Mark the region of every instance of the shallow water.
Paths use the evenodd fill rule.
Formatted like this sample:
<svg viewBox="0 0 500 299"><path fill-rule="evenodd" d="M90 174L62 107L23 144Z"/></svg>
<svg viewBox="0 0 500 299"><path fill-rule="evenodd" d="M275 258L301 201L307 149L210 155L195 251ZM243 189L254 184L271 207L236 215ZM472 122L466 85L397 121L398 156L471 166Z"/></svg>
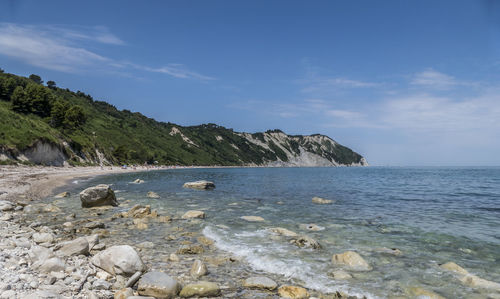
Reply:
<svg viewBox="0 0 500 299"><path fill-rule="evenodd" d="M219 169L177 169L113 175L75 182L70 188L76 193L86 187L100 183L112 184L121 202L131 200L130 205L118 209L126 210L136 203L149 204L162 214L179 215L190 209L205 210L207 219L192 223L207 236L215 240L218 248L243 258L254 269L282 275L302 282L307 287L325 292L339 290L374 298L379 297L404 296L408 287L419 286L449 298L483 298L492 292L472 289L461 285L457 278L439 268L438 264L453 261L482 278L500 283L500 168L398 168L371 167L367 168L241 168ZM336 268L330 262L332 254L353 250L361 254L374 269L369 272L353 272L354 279L347 281L336 281L327 274ZM298 233L310 235L321 243L322 250L302 249L272 235L266 228L278 226L287 228ZM153 227L126 237L137 243L147 240L159 244L165 241L166 233ZM211 191L200 191L181 188L184 182L203 179L214 181L217 188ZM70 199L59 203L69 210L79 210L79 198L75 193ZM311 202L313 195L334 200L332 205L316 205ZM245 215L263 216L266 222L250 223L239 218ZM304 230L300 224L314 223L326 229L315 232ZM381 252L380 248L399 248L403 254L396 256ZM157 192L162 198L152 199L145 197L148 191ZM144 180L143 184L129 183L137 178Z"/></svg>

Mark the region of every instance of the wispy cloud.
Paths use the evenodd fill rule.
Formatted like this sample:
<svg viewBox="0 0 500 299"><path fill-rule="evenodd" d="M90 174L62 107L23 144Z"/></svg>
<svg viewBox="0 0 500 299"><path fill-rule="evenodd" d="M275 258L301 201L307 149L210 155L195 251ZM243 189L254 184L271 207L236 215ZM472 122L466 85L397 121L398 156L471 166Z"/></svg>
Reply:
<svg viewBox="0 0 500 299"><path fill-rule="evenodd" d="M110 32L107 28L102 26L88 27L67 27L51 25L38 26L11 24L13 23L0 23L0 54L23 62L38 67L70 73L75 73L98 69L114 73L134 69L149 72L164 74L175 78L186 79L193 79L203 81L214 80L213 77L206 76L191 70L181 64L170 64L159 67L152 67L129 62L118 61L113 58L102 55L90 50L85 47L85 42L108 45L123 46L125 42Z"/></svg>
<svg viewBox="0 0 500 299"><path fill-rule="evenodd" d="M449 75L436 71L432 69L427 69L427 70L417 73L412 77L410 84L415 85L425 86L437 88L448 88L457 85L458 83L455 78Z"/></svg>
<svg viewBox="0 0 500 299"><path fill-rule="evenodd" d="M205 81L215 80L215 78L203 75L188 69L182 64L167 64L169 65L158 68L154 68L142 66L135 65L136 68L151 72L163 73L177 78L188 79L190 78Z"/></svg>

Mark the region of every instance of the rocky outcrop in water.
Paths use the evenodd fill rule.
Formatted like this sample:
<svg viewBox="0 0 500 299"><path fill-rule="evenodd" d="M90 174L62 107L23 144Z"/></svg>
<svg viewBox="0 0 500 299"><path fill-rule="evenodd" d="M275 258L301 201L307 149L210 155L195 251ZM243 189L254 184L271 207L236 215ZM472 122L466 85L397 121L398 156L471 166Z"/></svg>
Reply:
<svg viewBox="0 0 500 299"><path fill-rule="evenodd" d="M94 187L91 187L84 190L79 194L82 205L82 207L87 208L101 206L108 206L106 205L114 206L118 206L118 203L116 199L114 191L110 187L109 185L101 184Z"/></svg>
<svg viewBox="0 0 500 299"><path fill-rule="evenodd" d="M351 251L347 251L341 254L336 254L332 256L332 262L333 264L342 266L346 267L351 270L358 271L368 271L372 270L372 268L358 253Z"/></svg>
<svg viewBox="0 0 500 299"><path fill-rule="evenodd" d="M183 187L185 188L189 188L201 190L208 190L213 189L215 188L215 184L212 182L204 180L199 180L201 181L188 182L184 183Z"/></svg>

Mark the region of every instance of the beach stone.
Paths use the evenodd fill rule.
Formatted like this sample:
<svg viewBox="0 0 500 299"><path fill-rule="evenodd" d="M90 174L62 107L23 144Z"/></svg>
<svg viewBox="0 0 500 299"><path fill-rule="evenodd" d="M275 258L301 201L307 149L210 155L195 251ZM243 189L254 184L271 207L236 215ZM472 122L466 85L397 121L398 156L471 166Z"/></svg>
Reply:
<svg viewBox="0 0 500 299"><path fill-rule="evenodd" d="M278 227L272 227L274 228L269 228L269 230L277 234L282 235L286 237L294 237L298 236L298 234L294 232L284 228Z"/></svg>
<svg viewBox="0 0 500 299"><path fill-rule="evenodd" d="M139 280L142 275L142 272L139 271L137 272L129 278L125 284L125 286L126 288L131 287L133 287L138 280Z"/></svg>
<svg viewBox="0 0 500 299"><path fill-rule="evenodd" d="M15 204L12 203L12 202L4 200L0 200L0 211L11 211L15 209Z"/></svg>
<svg viewBox="0 0 500 299"><path fill-rule="evenodd" d="M215 184L213 182L204 180L199 180L201 181L188 182L184 183L183 186L185 188L189 188L203 190L213 189L215 188Z"/></svg>
<svg viewBox="0 0 500 299"><path fill-rule="evenodd" d="M23 299L62 299L63 297L58 294L54 292L41 290L39 290L35 292L28 295L23 296Z"/></svg>
<svg viewBox="0 0 500 299"><path fill-rule="evenodd" d="M65 262L60 259L56 257L51 257L53 258L49 258L43 262L39 268L39 271L45 273L55 272L64 271L65 269Z"/></svg>
<svg viewBox="0 0 500 299"><path fill-rule="evenodd" d="M54 196L56 198L63 198L68 197L70 196L70 192L64 192L60 193Z"/></svg>
<svg viewBox="0 0 500 299"><path fill-rule="evenodd" d="M207 237L203 236L199 236L198 238L197 236L197 241L201 244L206 246L210 246L214 244L214 241L211 239Z"/></svg>
<svg viewBox="0 0 500 299"><path fill-rule="evenodd" d="M124 288L118 291L114 294L114 299L126 299L131 297L134 296L134 293L132 288L128 287L126 288Z"/></svg>
<svg viewBox="0 0 500 299"><path fill-rule="evenodd" d="M12 290L9 290L2 292L0 296L1 299L7 299L16 298L16 293L17 295L16 291Z"/></svg>
<svg viewBox="0 0 500 299"><path fill-rule="evenodd" d="M350 269L356 271L368 271L372 270L372 268L358 253L351 251L347 251L341 254L336 254L332 256L332 263L336 265L341 265L346 266Z"/></svg>
<svg viewBox="0 0 500 299"><path fill-rule="evenodd" d="M82 207L87 208L99 206L108 206L106 205L114 206L118 206L118 203L116 199L114 191L110 187L110 186L105 184L101 184L96 186L88 188L80 192L80 198L82 205Z"/></svg>
<svg viewBox="0 0 500 299"><path fill-rule="evenodd" d="M173 262L179 262L180 260L179 256L177 254L173 253L172 252L169 256L169 260Z"/></svg>
<svg viewBox="0 0 500 299"><path fill-rule="evenodd" d="M43 233L34 233L32 236L34 242L38 244L41 243L51 243L53 242L55 238L54 234L50 233L46 233L42 232Z"/></svg>
<svg viewBox="0 0 500 299"><path fill-rule="evenodd" d="M419 298L436 299L447 299L431 291L418 287L412 287L408 289L408 291L410 294L411 295Z"/></svg>
<svg viewBox="0 0 500 299"><path fill-rule="evenodd" d="M200 281L200 282L189 284L183 287L179 295L180 297L184 297L184 298L197 296L200 297L211 297L218 296L220 292L220 288L219 287L216 283L205 281Z"/></svg>
<svg viewBox="0 0 500 299"><path fill-rule="evenodd" d="M137 290L140 295L151 296L157 298L175 298L181 289L181 285L176 280L165 273L161 272L149 272L144 274L139 281Z"/></svg>
<svg viewBox="0 0 500 299"><path fill-rule="evenodd" d="M196 245L190 244L192 245L183 245L177 250L177 254L200 254L204 252L204 250L202 246L200 245Z"/></svg>
<svg viewBox="0 0 500 299"><path fill-rule="evenodd" d="M320 249L321 247L320 243L314 239L310 237L305 235L300 235L302 236L298 236L296 239L292 240L292 243L299 247L303 247L316 249Z"/></svg>
<svg viewBox="0 0 500 299"><path fill-rule="evenodd" d="M313 197L312 199L312 203L319 204L329 204L333 203L333 200L329 200L318 197Z"/></svg>
<svg viewBox="0 0 500 299"><path fill-rule="evenodd" d="M315 224L300 224L299 227L304 230L315 231L321 231L325 229L324 227L319 226Z"/></svg>
<svg viewBox="0 0 500 299"><path fill-rule="evenodd" d="M198 278L207 274L208 272L206 265L200 260L195 260L192 266L190 271L190 275L194 278Z"/></svg>
<svg viewBox="0 0 500 299"><path fill-rule="evenodd" d="M455 263L453 262L448 262L439 266L442 267L440 268L459 274L464 275L468 275L469 273L469 272Z"/></svg>
<svg viewBox="0 0 500 299"><path fill-rule="evenodd" d="M52 204L46 204L48 205L43 205L42 209L43 209L44 212L50 212L54 213L56 212L60 212L61 210L60 208Z"/></svg>
<svg viewBox="0 0 500 299"><path fill-rule="evenodd" d="M54 257L54 252L50 249L42 246L38 246L36 245L31 247L31 249L28 253L29 258L30 258L33 263L37 262L41 263L52 257Z"/></svg>
<svg viewBox="0 0 500 299"><path fill-rule="evenodd" d="M71 241L65 242L61 244L63 246L57 251L60 253L64 256L80 255L88 255L89 253L89 243L85 237L81 237Z"/></svg>
<svg viewBox="0 0 500 299"><path fill-rule="evenodd" d="M243 285L244 287L262 289L273 290L277 288L277 283L268 277L259 276L257 277L250 277L244 280Z"/></svg>
<svg viewBox="0 0 500 299"><path fill-rule="evenodd" d="M261 222L265 221L265 219L259 216L244 216L240 217L241 219L251 222Z"/></svg>
<svg viewBox="0 0 500 299"><path fill-rule="evenodd" d="M287 298L298 299L302 299L309 298L309 294L305 288L294 286L287 285L283 285L278 289L278 293L280 297Z"/></svg>
<svg viewBox="0 0 500 299"><path fill-rule="evenodd" d="M120 245L118 246L113 246L105 250L100 252L94 256L91 260L92 264L114 275L121 275L127 277L129 277L139 271L144 272L147 268L135 250L131 246L125 245Z"/></svg>
<svg viewBox="0 0 500 299"><path fill-rule="evenodd" d="M156 192L150 191L147 193L147 197L150 198L160 198L160 197Z"/></svg>
<svg viewBox="0 0 500 299"><path fill-rule="evenodd" d="M92 283L93 289L98 290L109 290L111 288L111 284L106 281L102 279L97 279Z"/></svg>
<svg viewBox="0 0 500 299"><path fill-rule="evenodd" d="M341 270L338 270L330 272L327 274L337 280L345 280L352 279L352 275L345 271Z"/></svg>
<svg viewBox="0 0 500 299"><path fill-rule="evenodd" d="M87 241L89 246L89 250L92 250L98 243L99 245L99 235L97 234L92 234L94 235L87 236L85 237Z"/></svg>
<svg viewBox="0 0 500 299"><path fill-rule="evenodd" d="M105 224L103 222L97 221L93 221L88 223L87 222L84 226L84 228L86 228L92 230L92 229L105 228Z"/></svg>
<svg viewBox="0 0 500 299"><path fill-rule="evenodd" d="M189 211L187 211L182 217L182 219L184 219L199 218L204 219L205 217L205 213L203 211L191 210Z"/></svg>

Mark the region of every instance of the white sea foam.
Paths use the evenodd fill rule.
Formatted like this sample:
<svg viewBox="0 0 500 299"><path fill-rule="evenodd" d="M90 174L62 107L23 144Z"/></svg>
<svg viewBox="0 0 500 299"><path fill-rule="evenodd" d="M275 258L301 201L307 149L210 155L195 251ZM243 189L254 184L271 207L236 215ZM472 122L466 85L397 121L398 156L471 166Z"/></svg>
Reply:
<svg viewBox="0 0 500 299"><path fill-rule="evenodd" d="M236 233L227 230L223 230L210 226L206 226L203 230L204 235L214 240L216 246L220 249L231 253L238 257L243 258L253 269L281 275L303 281L306 287L323 292L332 292L341 291L358 297L377 298L376 296L349 286L346 282L334 281L312 263L303 260L292 253L286 254L290 250L287 243L273 242L265 244L253 243L245 243L243 239L249 238L262 240L269 232L265 230L247 231ZM275 253L285 253L286 256L279 256Z"/></svg>

